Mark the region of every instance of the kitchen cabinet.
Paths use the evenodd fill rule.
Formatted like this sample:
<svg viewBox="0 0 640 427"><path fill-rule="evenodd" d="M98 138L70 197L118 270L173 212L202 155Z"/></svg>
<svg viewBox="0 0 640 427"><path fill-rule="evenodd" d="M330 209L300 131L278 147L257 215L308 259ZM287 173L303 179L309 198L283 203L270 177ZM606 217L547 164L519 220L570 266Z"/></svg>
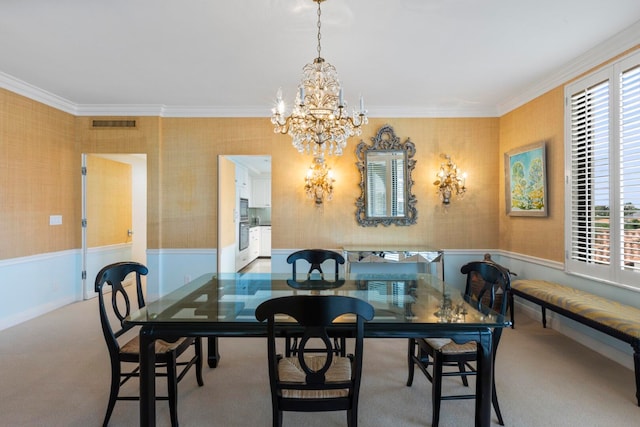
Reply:
<svg viewBox="0 0 640 427"><path fill-rule="evenodd" d="M259 257L271 257L271 226L261 226L257 228L259 228L260 232L260 246Z"/></svg>
<svg viewBox="0 0 640 427"><path fill-rule="evenodd" d="M245 198L249 199L251 194L251 187L249 171L246 167L236 164L235 173L236 188L239 194L239 198Z"/></svg>
<svg viewBox="0 0 640 427"><path fill-rule="evenodd" d="M260 208L271 207L271 178L253 178L251 185L251 190L250 207Z"/></svg>
<svg viewBox="0 0 640 427"><path fill-rule="evenodd" d="M249 262L251 262L260 256L261 244L260 245L261 239L260 227L251 227L250 230L249 253Z"/></svg>

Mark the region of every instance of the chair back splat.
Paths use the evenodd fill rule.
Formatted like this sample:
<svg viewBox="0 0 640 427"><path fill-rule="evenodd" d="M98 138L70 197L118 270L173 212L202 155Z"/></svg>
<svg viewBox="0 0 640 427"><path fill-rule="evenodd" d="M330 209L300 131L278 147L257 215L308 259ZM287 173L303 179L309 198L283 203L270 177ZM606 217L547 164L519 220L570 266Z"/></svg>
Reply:
<svg viewBox="0 0 640 427"><path fill-rule="evenodd" d="M306 261L311 265L307 274L307 279L310 278L312 272L317 270L320 274L322 279L324 279L324 273L321 266L325 261L331 260L335 260L335 267L334 280L338 280L339 272L339 264L344 264L346 259L340 254L333 251L321 249L306 249L297 251L289 255L287 259L287 263L292 264L292 269L293 279L296 280L296 260L302 260Z"/></svg>
<svg viewBox="0 0 640 427"><path fill-rule="evenodd" d="M292 278L286 281L291 287L301 289L307 289L320 288L327 289L342 286L345 280L339 278L339 265L345 263L344 257L340 254L334 251L322 249L305 249L291 253L287 258L287 263L292 264ZM294 332L287 332L286 343L286 357L296 354L299 336ZM300 282L297 277L296 265L299 261L306 261L310 266L306 276L306 281ZM334 336L335 351L342 356L346 355L345 351L346 341L344 337ZM334 273L333 277L326 280L322 268L322 264L329 261L333 261L334 265ZM320 280L310 278L313 271L319 272L320 276Z"/></svg>
<svg viewBox="0 0 640 427"><path fill-rule="evenodd" d="M357 408L362 369L364 322L373 318L374 310L370 304L357 298L335 295L296 295L268 300L259 305L256 310L256 318L260 321L267 320L268 340L267 348L270 386L272 399L273 427L282 426L282 411L312 412L346 410L347 414L348 426L357 427ZM302 329L300 344L295 355L284 357L277 353L276 338L282 337L282 329ZM329 335L331 329L339 329L355 338L354 353L343 357L336 352ZM276 323L276 315L286 315L296 321ZM312 341L313 348L307 348Z"/></svg>

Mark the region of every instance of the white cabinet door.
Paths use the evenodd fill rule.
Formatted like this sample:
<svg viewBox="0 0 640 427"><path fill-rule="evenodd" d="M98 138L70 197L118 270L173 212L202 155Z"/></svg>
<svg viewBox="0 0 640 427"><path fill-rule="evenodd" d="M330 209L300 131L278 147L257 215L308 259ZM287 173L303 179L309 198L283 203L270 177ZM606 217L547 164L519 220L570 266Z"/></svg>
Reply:
<svg viewBox="0 0 640 427"><path fill-rule="evenodd" d="M260 227L251 227L250 230L249 254L249 258L250 262L251 262L260 256L260 248L261 250L260 243L261 239L260 238Z"/></svg>
<svg viewBox="0 0 640 427"><path fill-rule="evenodd" d="M271 257L271 226L259 226L260 232L260 257Z"/></svg>
<svg viewBox="0 0 640 427"><path fill-rule="evenodd" d="M250 189L249 174L248 169L242 166L236 164L236 187L239 193L239 198L245 198L250 199Z"/></svg>
<svg viewBox="0 0 640 427"><path fill-rule="evenodd" d="M252 180L252 196L250 200L251 207L262 208L271 207L271 180L267 178L257 178Z"/></svg>

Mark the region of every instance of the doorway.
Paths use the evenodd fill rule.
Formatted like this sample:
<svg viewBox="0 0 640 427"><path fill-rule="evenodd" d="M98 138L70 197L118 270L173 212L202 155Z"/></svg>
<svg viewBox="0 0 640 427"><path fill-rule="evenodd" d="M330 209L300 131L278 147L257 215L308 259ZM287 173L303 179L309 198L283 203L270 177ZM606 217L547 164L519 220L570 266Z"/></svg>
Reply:
<svg viewBox="0 0 640 427"><path fill-rule="evenodd" d="M82 263L81 267L83 298L88 299L98 296L94 289L95 277L101 268L113 262L126 261L135 261L146 265L147 235L147 163L146 154L115 154L87 153L82 155Z"/></svg>
<svg viewBox="0 0 640 427"><path fill-rule="evenodd" d="M221 273L236 273L254 261L260 258L270 260L271 256L271 155L219 155L218 160L218 252L218 262L217 271Z"/></svg>

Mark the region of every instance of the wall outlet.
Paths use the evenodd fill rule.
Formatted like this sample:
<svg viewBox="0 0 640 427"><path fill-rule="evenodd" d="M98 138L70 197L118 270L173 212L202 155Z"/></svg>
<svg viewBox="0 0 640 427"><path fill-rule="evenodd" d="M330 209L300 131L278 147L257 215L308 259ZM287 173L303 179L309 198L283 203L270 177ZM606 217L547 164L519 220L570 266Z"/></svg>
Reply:
<svg viewBox="0 0 640 427"><path fill-rule="evenodd" d="M62 225L62 215L50 215L49 222L50 225Z"/></svg>

